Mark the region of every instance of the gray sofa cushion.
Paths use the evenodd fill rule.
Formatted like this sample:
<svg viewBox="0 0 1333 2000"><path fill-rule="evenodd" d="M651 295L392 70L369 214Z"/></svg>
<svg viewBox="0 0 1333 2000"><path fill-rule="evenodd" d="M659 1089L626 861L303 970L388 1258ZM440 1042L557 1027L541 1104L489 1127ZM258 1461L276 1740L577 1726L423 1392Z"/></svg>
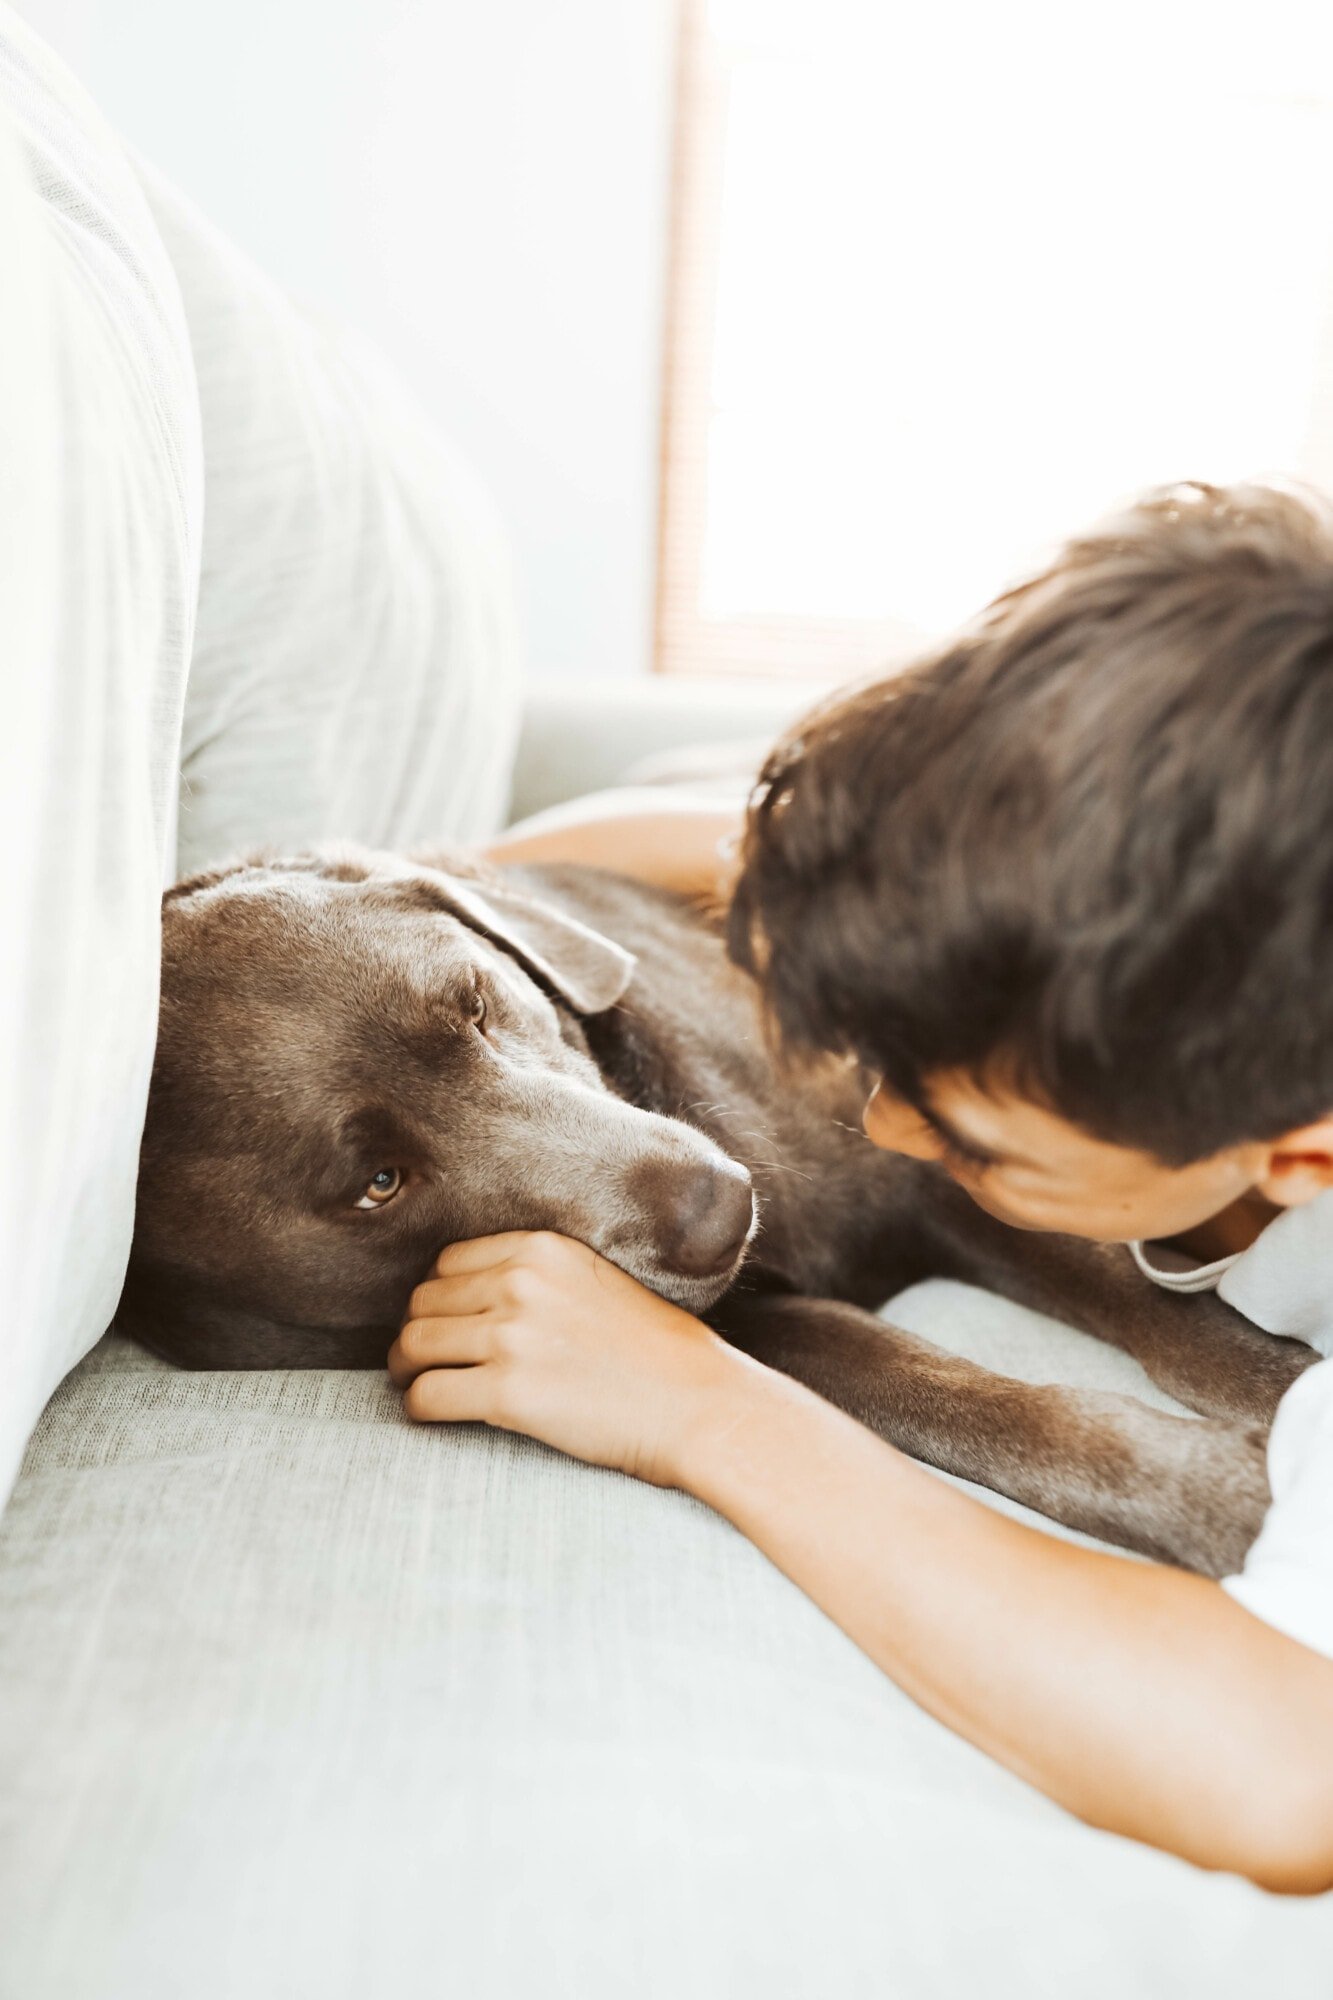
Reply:
<svg viewBox="0 0 1333 2000"><path fill-rule="evenodd" d="M576 1465L526 1441L477 1429L413 1430L376 1374L178 1374L113 1340L66 1382L43 1420L0 1536L0 1915L5 1991L26 2000L363 2000L363 1996L729 1996L1058 1996L1067 2000L1322 1993L1333 1946L1333 1902L1286 1903L1080 1826L922 1715L732 1529L689 1499ZM1121 1356L983 1295L937 1283L906 1295L894 1317L1012 1371L1131 1388L1142 1380Z"/></svg>

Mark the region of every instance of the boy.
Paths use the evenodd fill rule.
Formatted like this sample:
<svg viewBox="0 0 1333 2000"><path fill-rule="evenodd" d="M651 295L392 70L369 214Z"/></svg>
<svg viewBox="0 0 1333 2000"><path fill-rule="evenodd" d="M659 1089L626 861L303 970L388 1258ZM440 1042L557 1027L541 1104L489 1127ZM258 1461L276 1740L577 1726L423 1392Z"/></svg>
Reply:
<svg viewBox="0 0 1333 2000"><path fill-rule="evenodd" d="M940 1160L982 1206L1011 1224L1127 1243L1149 1282L1220 1292L1261 1326L1333 1353L1333 517L1313 500L1271 489L1187 487L1158 495L1078 542L914 674L843 700L773 754L750 813L729 922L733 952L758 973L775 1024L789 1043L853 1054L880 1078L864 1114L871 1142ZM1275 1889L1311 1892L1333 1887L1333 1364L1308 1370L1280 1407L1269 1448L1273 1507L1242 1575L1222 1583L1069 1545L1011 1520L938 1480L808 1392L731 1350L700 1324L567 1239L510 1235L446 1250L389 1359L415 1418L487 1420L701 1498L729 1517L924 1707L1084 1818ZM676 819L548 835L539 851L609 861L682 886L706 884L716 826L701 818L693 854Z"/></svg>

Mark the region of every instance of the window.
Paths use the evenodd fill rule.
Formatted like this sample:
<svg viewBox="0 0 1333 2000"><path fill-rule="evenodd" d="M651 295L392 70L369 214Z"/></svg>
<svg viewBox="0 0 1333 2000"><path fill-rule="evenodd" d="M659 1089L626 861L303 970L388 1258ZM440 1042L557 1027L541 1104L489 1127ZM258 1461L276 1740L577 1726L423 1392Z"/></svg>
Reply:
<svg viewBox="0 0 1333 2000"><path fill-rule="evenodd" d="M899 8L874 0L685 0L680 69L658 601L658 666L669 671L787 671L853 676L902 659L969 614L1064 535L1152 483L1285 472L1333 484L1333 10L1302 0L1273 0L1262 9L1135 0L1096 10L1037 0Z"/></svg>

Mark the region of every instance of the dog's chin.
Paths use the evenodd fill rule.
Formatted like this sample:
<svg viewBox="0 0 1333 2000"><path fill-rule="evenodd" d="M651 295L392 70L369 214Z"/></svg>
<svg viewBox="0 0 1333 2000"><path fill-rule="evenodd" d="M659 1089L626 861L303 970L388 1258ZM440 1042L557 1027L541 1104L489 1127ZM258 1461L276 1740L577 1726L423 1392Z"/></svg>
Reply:
<svg viewBox="0 0 1333 2000"><path fill-rule="evenodd" d="M721 1298L734 1282L745 1260L744 1248L730 1266L706 1277L691 1276L663 1267L660 1263L634 1260L619 1256L614 1259L627 1273L671 1303L698 1317L706 1312Z"/></svg>

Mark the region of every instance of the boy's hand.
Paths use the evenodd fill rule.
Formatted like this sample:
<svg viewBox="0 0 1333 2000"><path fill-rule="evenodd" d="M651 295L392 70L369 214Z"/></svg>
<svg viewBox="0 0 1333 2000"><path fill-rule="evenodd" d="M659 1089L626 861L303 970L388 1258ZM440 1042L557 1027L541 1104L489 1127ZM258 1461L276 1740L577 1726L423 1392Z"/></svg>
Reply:
<svg viewBox="0 0 1333 2000"><path fill-rule="evenodd" d="M477 1239L450 1246L439 1256L433 1275L413 1292L406 1321L388 1356L389 1376L405 1393L406 1413L422 1421L478 1421L529 1434L581 1459L610 1466L659 1485L680 1485L687 1448L699 1430L718 1419L722 1395L760 1371L689 1314L665 1301L579 1242L555 1234L522 1232Z"/></svg>

